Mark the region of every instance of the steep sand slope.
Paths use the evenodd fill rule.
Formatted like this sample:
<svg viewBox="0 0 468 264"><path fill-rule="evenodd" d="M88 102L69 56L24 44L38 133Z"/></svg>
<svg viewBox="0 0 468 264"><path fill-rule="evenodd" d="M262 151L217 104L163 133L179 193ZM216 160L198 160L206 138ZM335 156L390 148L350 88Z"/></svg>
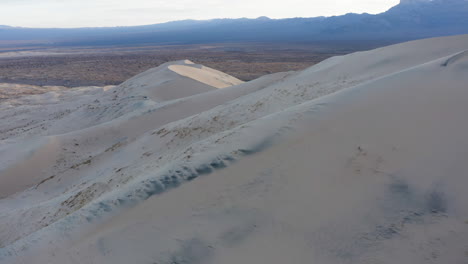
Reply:
<svg viewBox="0 0 468 264"><path fill-rule="evenodd" d="M81 128L58 134L55 122L67 123L87 116L83 114L49 121L46 131L30 133L25 136L6 136L0 148L3 170L0 177L4 198L0 203L0 262L17 263L463 263L468 259L468 196L464 189L468 182L466 165L468 97L468 35L417 41L331 59L302 72L271 75L251 82L167 102L143 99L154 91L133 81L116 88L118 99L135 95L142 96L123 108L122 114L114 115L111 110L96 112L106 120L99 123L92 114ZM198 67L181 75L196 74L195 81L203 80L213 72L199 77ZM98 107L112 109L114 104L94 95L100 102ZM179 61L162 69L176 68L180 72ZM218 83L215 77L203 83ZM15 115L5 116L15 121ZM132 107L138 101L141 107ZM223 82L231 83L227 76Z"/></svg>

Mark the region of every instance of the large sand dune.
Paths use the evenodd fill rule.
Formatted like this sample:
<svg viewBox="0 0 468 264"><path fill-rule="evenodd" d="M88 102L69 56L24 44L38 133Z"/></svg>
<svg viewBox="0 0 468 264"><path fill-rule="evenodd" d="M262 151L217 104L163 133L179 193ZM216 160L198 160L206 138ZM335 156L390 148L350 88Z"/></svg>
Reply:
<svg viewBox="0 0 468 264"><path fill-rule="evenodd" d="M468 167L466 163L468 155L468 103L468 35L416 41L329 59L304 71L274 74L246 83L220 72L186 61L168 63L139 75L114 88L82 88L14 98L2 101L0 108L0 193L0 263L178 263L366 263L468 263Z"/></svg>

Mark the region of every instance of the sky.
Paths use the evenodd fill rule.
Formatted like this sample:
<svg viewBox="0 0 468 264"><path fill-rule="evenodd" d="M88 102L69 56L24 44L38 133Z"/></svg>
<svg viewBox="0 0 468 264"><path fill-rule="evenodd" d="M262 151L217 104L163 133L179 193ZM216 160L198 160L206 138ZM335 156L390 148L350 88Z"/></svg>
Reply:
<svg viewBox="0 0 468 264"><path fill-rule="evenodd" d="M27 27L59 27L64 28L83 27L118 26L145 25L187 19L238 18L244 17L253 18L261 16L266 16L273 18L307 17L341 15L347 13L369 13L374 14L386 11L391 7L398 4L399 0L258 0L0 0L0 25L5 25Z"/></svg>

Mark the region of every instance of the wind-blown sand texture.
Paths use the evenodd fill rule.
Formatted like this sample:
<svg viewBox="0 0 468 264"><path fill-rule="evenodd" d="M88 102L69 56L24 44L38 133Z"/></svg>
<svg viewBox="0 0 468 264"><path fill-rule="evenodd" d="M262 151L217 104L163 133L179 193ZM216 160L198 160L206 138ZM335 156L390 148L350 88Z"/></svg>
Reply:
<svg viewBox="0 0 468 264"><path fill-rule="evenodd" d="M366 263L466 263L468 259L468 167L466 163L468 151L468 103L468 35L421 40L329 59L304 71L273 74L245 83L217 71L186 61L168 63L139 75L114 88L84 88L56 91L6 100L0 103L0 263L150 263L166 264L231 263Z"/></svg>

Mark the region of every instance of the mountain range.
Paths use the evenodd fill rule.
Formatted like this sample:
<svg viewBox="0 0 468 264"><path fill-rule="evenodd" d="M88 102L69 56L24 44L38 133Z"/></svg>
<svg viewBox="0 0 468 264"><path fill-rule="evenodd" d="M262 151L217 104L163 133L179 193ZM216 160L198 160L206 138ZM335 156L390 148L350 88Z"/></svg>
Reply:
<svg viewBox="0 0 468 264"><path fill-rule="evenodd" d="M347 40L389 40L400 41L431 37L452 35L468 33L468 0L402 0L399 4L383 13L374 15L349 13L341 16L305 18L272 19L265 17L254 19L241 18L237 19L187 20L142 26L99 28L79 28L69 29L53 28L43 29L0 26L0 41L30 41L58 45L115 45L138 44L183 44L221 42L301 42Z"/></svg>

